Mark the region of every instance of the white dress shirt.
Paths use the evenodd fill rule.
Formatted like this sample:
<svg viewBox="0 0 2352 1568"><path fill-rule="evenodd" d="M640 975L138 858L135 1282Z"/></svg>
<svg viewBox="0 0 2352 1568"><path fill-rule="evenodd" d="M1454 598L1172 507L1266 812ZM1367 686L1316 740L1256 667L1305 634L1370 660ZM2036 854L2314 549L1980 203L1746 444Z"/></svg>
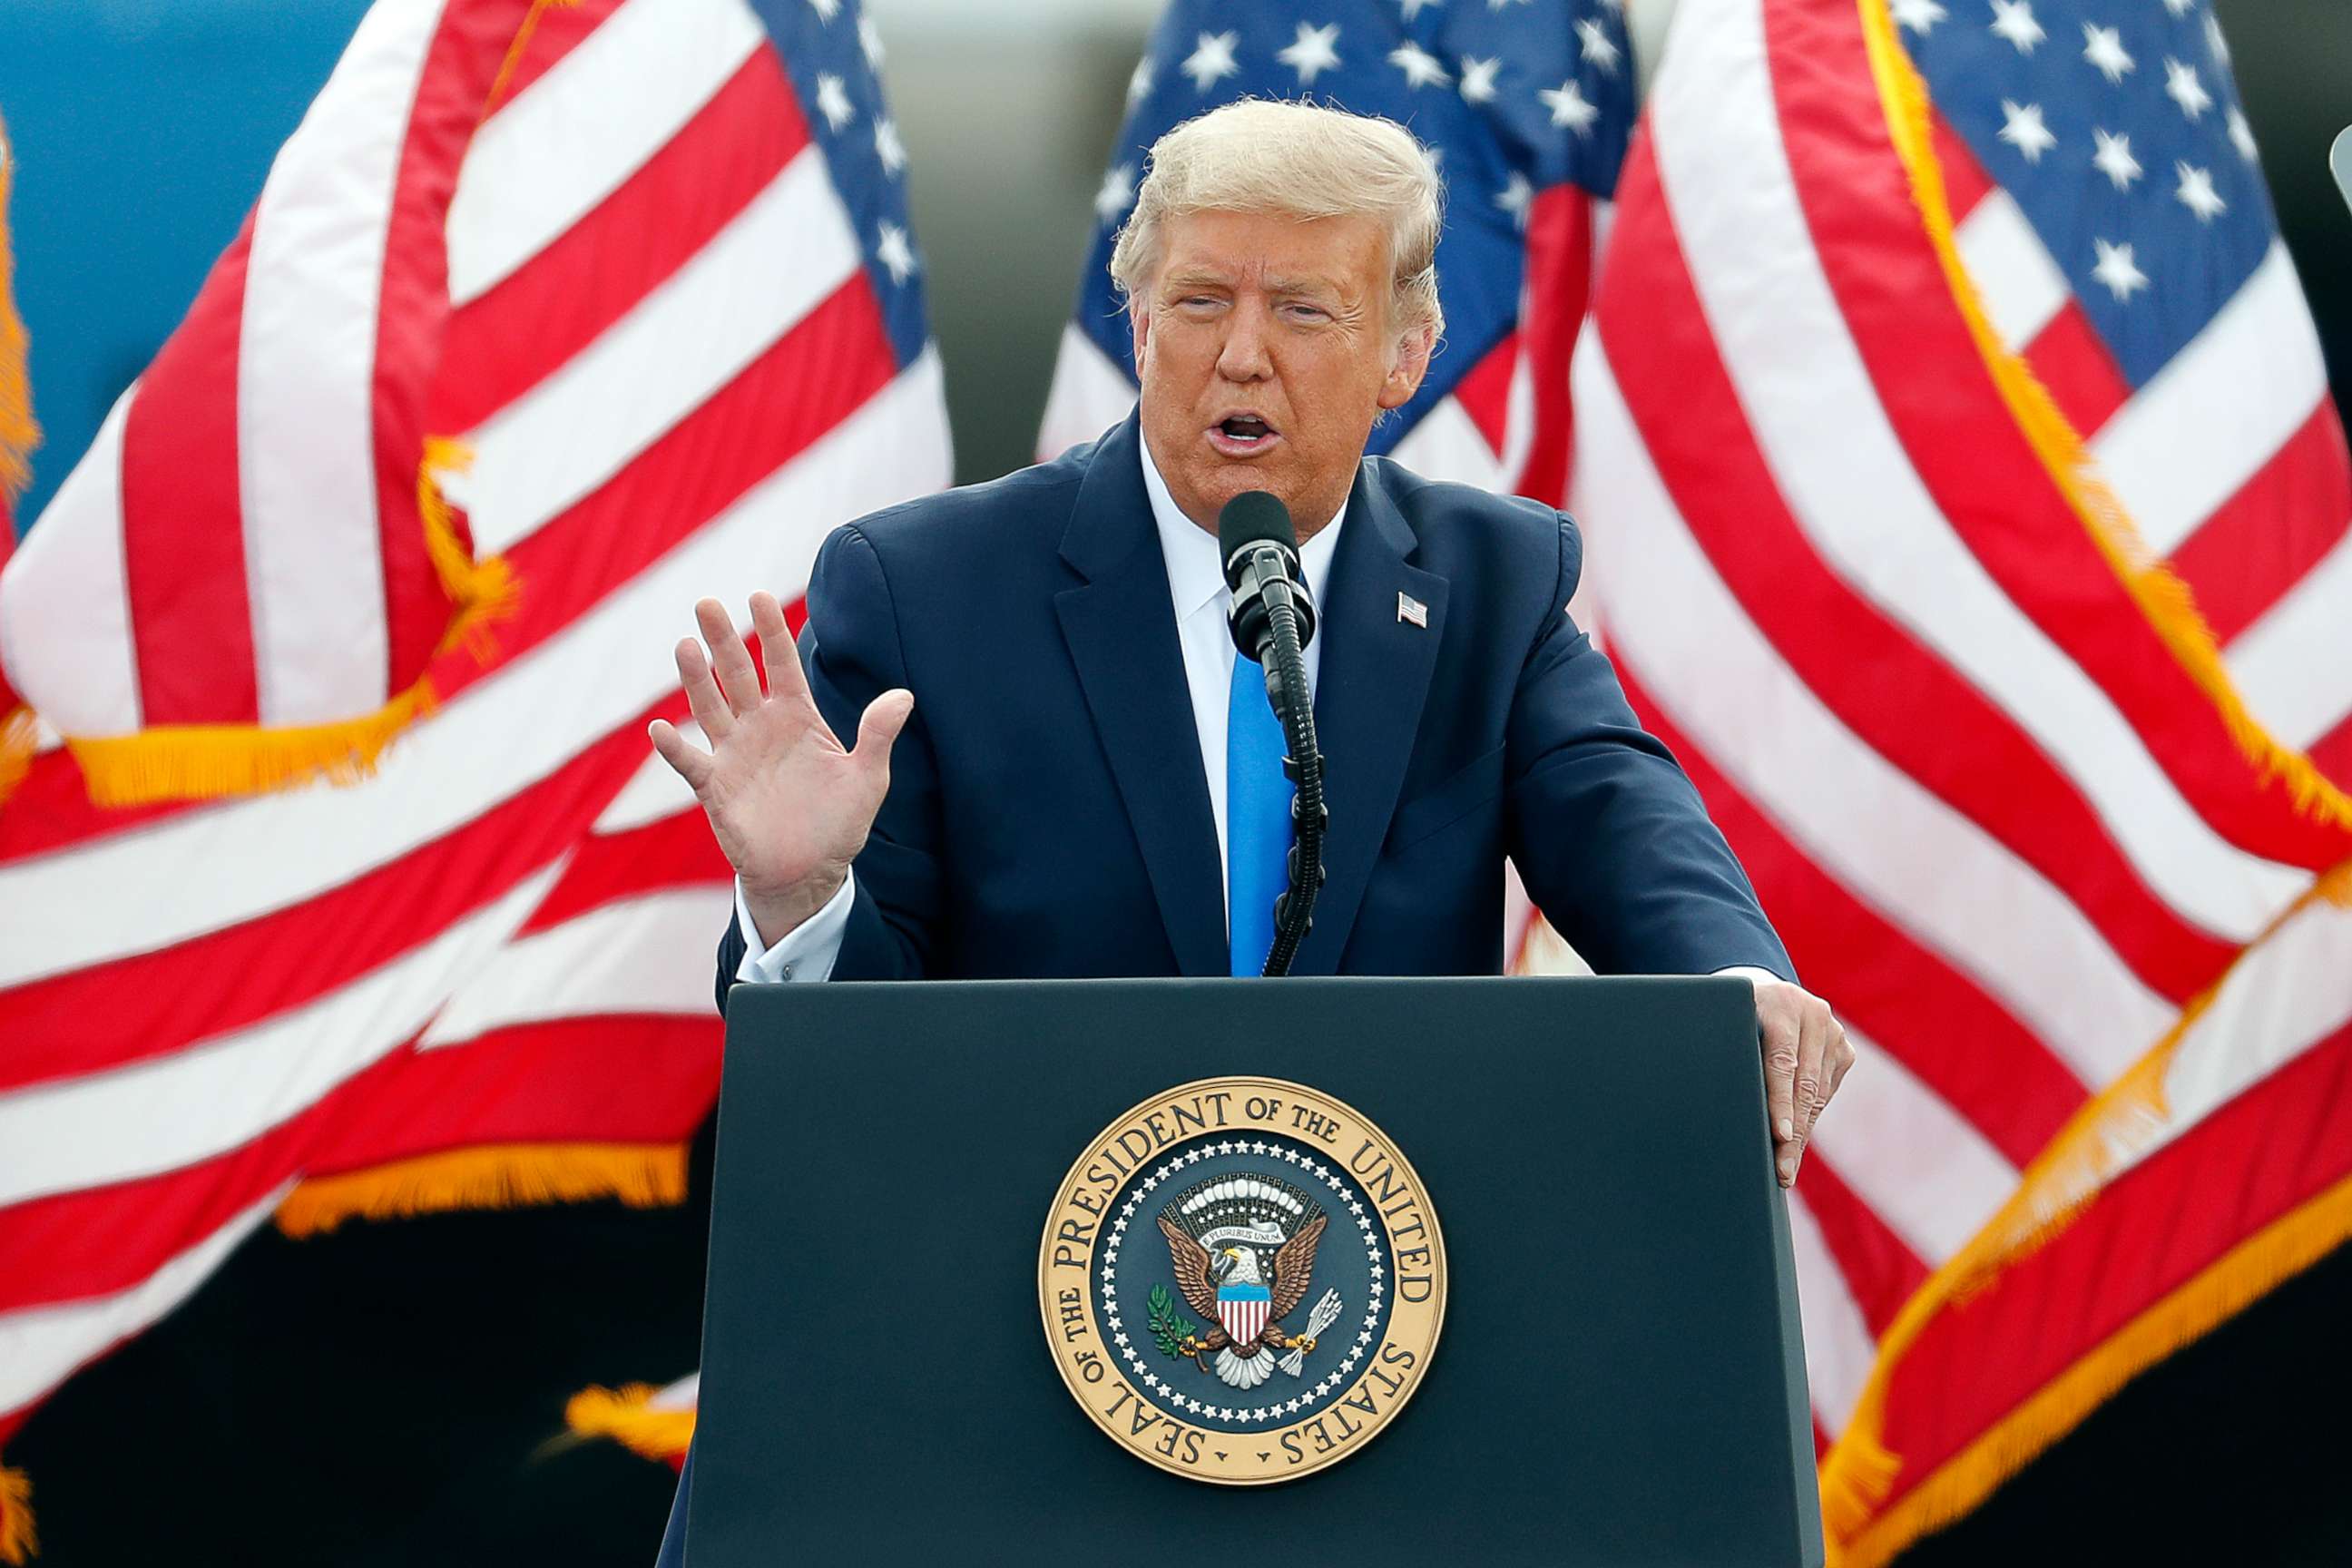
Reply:
<svg viewBox="0 0 2352 1568"><path fill-rule="evenodd" d="M1152 458L1148 439L1139 441L1143 478L1160 542L1221 861L1225 863L1227 834L1226 758L1230 686L1237 652L1226 622L1232 596L1224 580L1215 535L1192 521L1178 508ZM835 963L855 897L853 876L821 910L764 951L738 879L736 913L748 947L736 975L739 982L760 984L826 980ZM1311 595L1322 602L1347 509L1300 546L1301 569ZM1310 694L1318 678L1322 644L1317 637L1303 651Z"/></svg>

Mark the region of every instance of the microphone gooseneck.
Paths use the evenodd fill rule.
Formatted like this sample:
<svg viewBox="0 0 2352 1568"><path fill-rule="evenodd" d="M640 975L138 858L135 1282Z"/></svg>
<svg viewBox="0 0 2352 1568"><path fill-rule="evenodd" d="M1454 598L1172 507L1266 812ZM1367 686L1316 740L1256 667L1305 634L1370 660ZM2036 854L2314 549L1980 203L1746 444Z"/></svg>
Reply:
<svg viewBox="0 0 2352 1568"><path fill-rule="evenodd" d="M1287 889L1275 902L1275 936L1262 973L1286 976L1312 922L1313 907L1325 877L1321 853L1329 815L1324 800L1323 769L1302 652L1313 637L1317 616L1299 567L1295 530L1285 504L1270 494L1255 490L1234 498L1220 513L1220 550L1233 601L1228 622L1239 649L1264 668L1268 700L1283 729L1286 745L1284 771L1296 788L1292 806L1294 841L1287 858Z"/></svg>

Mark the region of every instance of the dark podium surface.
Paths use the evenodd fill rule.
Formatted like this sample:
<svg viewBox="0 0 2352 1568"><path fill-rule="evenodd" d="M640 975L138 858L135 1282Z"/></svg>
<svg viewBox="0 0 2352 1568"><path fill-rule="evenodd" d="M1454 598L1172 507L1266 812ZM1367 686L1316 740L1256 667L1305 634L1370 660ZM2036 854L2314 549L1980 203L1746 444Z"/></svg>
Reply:
<svg viewBox="0 0 2352 1568"><path fill-rule="evenodd" d="M730 1003L688 1559L693 1568L798 1563L1177 1561L1202 1552L1334 1563L1819 1564L1822 1548L1787 1215L1770 1164L1750 986L1742 979L1464 980L1308 979L799 985L738 988ZM1223 1074L1290 1079L1351 1104L1384 1130L1417 1171L1443 1226L1450 1279L1442 1339L1411 1405L1346 1461L1280 1486L1216 1487L1160 1472L1114 1446L1074 1401L1049 1357L1038 1305L1038 1251L1048 1207L1071 1163L1128 1107L1182 1082Z"/></svg>

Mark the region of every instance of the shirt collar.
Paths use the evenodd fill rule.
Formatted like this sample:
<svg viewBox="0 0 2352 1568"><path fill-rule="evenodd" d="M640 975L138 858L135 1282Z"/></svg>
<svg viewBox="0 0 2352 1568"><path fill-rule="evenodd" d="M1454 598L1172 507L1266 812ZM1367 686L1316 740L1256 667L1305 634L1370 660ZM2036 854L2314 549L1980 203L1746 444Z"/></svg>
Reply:
<svg viewBox="0 0 2352 1568"><path fill-rule="evenodd" d="M1143 478L1163 552L1175 616L1180 623L1219 597L1226 589L1215 536L1189 519L1175 502L1152 457L1148 441L1138 435ZM1332 521L1300 547L1301 571L1311 595L1320 595L1328 581L1347 509L1345 500Z"/></svg>

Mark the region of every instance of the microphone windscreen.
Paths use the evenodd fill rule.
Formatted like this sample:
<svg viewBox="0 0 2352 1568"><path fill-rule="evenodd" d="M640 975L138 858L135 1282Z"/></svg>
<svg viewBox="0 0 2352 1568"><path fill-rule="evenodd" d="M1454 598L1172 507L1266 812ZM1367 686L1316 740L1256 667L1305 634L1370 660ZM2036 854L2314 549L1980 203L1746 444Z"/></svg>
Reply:
<svg viewBox="0 0 2352 1568"><path fill-rule="evenodd" d="M1234 497L1221 510L1218 529L1220 552L1230 583L1235 554L1249 546L1268 542L1281 544L1295 560L1297 547L1296 531L1286 506L1276 497L1265 491L1248 491Z"/></svg>

